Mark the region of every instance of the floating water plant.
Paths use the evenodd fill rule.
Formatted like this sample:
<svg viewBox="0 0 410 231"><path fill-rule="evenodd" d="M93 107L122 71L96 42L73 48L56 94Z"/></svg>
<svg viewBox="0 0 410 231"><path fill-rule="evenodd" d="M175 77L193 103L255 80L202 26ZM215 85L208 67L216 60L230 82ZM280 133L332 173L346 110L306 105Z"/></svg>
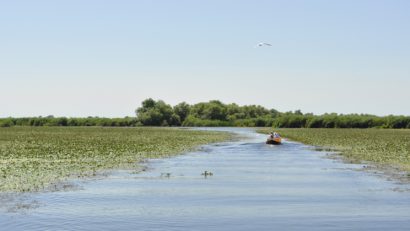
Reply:
<svg viewBox="0 0 410 231"><path fill-rule="evenodd" d="M62 181L69 178L95 176L102 170L117 168L137 169L137 163L147 158L155 158L166 157L190 150L199 145L221 141L230 137L228 133L199 131L171 128L112 128L90 127L13 127L11 128L0 128L0 191L36 191L44 189L51 183Z"/></svg>
<svg viewBox="0 0 410 231"><path fill-rule="evenodd" d="M213 176L213 173L209 171L204 171L201 175L205 176L205 177L209 176Z"/></svg>
<svg viewBox="0 0 410 231"><path fill-rule="evenodd" d="M161 173L161 177L163 177L170 178L171 174L172 173Z"/></svg>
<svg viewBox="0 0 410 231"><path fill-rule="evenodd" d="M391 165L397 167L402 170L410 171L410 129L276 129L283 137L307 144L329 148L341 151L341 154L354 161L355 162L368 161L384 165ZM266 133L272 129L262 129L258 132Z"/></svg>

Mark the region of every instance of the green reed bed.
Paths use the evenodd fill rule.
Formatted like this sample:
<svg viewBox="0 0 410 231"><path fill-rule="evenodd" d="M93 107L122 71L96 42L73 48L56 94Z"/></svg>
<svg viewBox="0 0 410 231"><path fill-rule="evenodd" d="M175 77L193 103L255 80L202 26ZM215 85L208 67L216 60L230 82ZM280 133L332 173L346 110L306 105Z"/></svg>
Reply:
<svg viewBox="0 0 410 231"><path fill-rule="evenodd" d="M341 154L350 159L357 162L364 161L368 161L383 165L391 165L405 171L410 172L410 129L325 129L274 129L277 131L284 137L307 144L312 145L335 149L341 151ZM273 129L261 129L260 132L266 133Z"/></svg>
<svg viewBox="0 0 410 231"><path fill-rule="evenodd" d="M88 127L14 127L10 128L0 128L0 191L36 191L45 189L49 184L75 177L83 177L96 175L98 171L119 168L137 168L140 161L149 158L155 158L166 157L190 150L199 145L221 141L229 138L230 134L218 132L210 132L171 128L110 128Z"/></svg>

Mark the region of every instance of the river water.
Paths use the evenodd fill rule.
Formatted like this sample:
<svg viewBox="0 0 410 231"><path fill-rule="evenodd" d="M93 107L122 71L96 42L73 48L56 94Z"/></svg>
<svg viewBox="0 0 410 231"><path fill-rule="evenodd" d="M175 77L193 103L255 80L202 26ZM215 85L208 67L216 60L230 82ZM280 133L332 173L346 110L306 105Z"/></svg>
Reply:
<svg viewBox="0 0 410 231"><path fill-rule="evenodd" d="M248 230L410 230L410 196L409 185L387 180L387 178L367 171L361 171L362 165L345 164L339 160L326 158L327 153L315 151L311 147L298 143L286 141L280 146L264 145L265 136L257 134L252 129L219 128L240 134L244 137L239 141L204 146L200 150L175 157L148 161L146 171L136 174L129 171L117 171L102 179L75 183L82 188L65 191L19 195L14 209L4 206L0 210L0 230ZM213 172L212 177L200 175L205 171Z"/></svg>

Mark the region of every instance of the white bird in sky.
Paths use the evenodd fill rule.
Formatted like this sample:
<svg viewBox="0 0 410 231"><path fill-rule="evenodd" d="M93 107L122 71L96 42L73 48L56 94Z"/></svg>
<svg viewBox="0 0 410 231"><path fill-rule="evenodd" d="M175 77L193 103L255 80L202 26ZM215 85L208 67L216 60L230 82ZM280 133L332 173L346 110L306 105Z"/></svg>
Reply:
<svg viewBox="0 0 410 231"><path fill-rule="evenodd" d="M267 46L273 46L269 43L263 42L261 42L257 44L258 47Z"/></svg>

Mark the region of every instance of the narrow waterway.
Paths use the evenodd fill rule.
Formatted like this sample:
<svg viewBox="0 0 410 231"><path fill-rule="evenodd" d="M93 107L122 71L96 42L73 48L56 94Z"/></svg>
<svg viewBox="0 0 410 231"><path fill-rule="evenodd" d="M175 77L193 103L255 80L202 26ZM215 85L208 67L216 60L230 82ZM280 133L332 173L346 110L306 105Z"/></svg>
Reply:
<svg viewBox="0 0 410 231"><path fill-rule="evenodd" d="M280 146L264 145L265 136L257 134L251 129L220 128L241 134L243 138L238 141L205 146L198 151L171 158L147 161L147 171L136 174L126 171L117 171L103 179L77 182L82 189L24 195L23 207L13 211L4 208L0 210L0 230L205 230L410 230L410 186L396 182L369 172L361 171L362 165L345 164L339 160L326 158L326 152L319 152L302 144L286 141ZM200 175L205 171L213 172L212 176ZM24 203L31 203L37 205L27 209Z"/></svg>

